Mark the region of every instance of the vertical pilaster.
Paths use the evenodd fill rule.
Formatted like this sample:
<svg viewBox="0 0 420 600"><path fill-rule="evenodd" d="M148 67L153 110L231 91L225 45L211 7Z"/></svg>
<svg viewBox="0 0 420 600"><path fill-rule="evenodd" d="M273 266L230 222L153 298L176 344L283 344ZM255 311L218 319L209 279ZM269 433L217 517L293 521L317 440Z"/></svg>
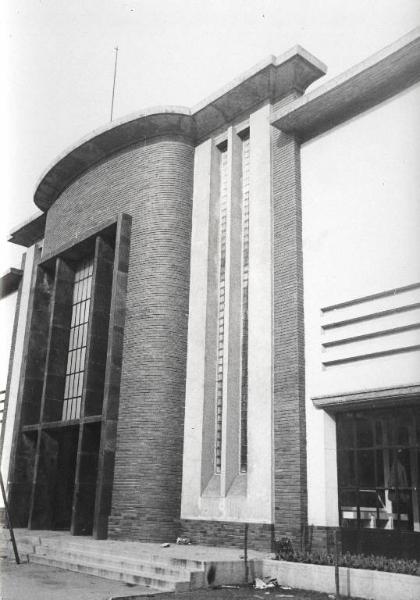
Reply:
<svg viewBox="0 0 420 600"><path fill-rule="evenodd" d="M307 522L306 455L304 373L303 267L302 252L302 221L300 167L300 145L295 137L273 129L272 138L273 168L273 326L273 370L274 474L275 527L277 536L286 535L299 541L302 528Z"/></svg>
<svg viewBox="0 0 420 600"><path fill-rule="evenodd" d="M43 394L44 381L48 342L51 311L51 299L53 291L53 276L41 267L36 266L32 291L33 301L29 330L27 334L28 342L22 376L21 419L21 425L28 425L38 423L40 419L41 401Z"/></svg>
<svg viewBox="0 0 420 600"><path fill-rule="evenodd" d="M100 431L100 423L91 424L83 422L85 417L102 415L108 336L109 315L111 296L114 253L113 248L98 235L95 244L95 249L89 321L87 336L87 350L85 362L85 374L82 393L81 406L81 419L76 462L75 484L72 511L71 534L76 535L92 533L96 486Z"/></svg>
<svg viewBox="0 0 420 600"><path fill-rule="evenodd" d="M218 246L219 230L220 174L220 151L212 140L208 142L209 148L202 146L197 152L196 162L204 172L207 158L209 165L209 178L204 178L199 169L194 178L193 223L192 243L194 248L191 254L191 277L197 283L190 289L189 318L189 349L194 344L194 361L201 350L198 335L199 319L205 319L205 329L202 342L205 346L203 361L203 386L202 405L203 409L200 494L204 491L215 472L215 419L216 379L218 347L217 322L219 292L218 288L219 258ZM196 386L197 365L193 363L194 375L187 374L187 387L186 398L198 397ZM199 279L206 268L206 289L201 298L197 298L204 284L200 286ZM188 435L184 434L184 453L189 451L187 445L191 438L191 430ZM208 231L208 238L204 237L204 244L201 243L202 231ZM208 209L203 209L207 200Z"/></svg>
<svg viewBox="0 0 420 600"><path fill-rule="evenodd" d="M97 539L106 539L108 529L108 519L111 509L118 416L125 317L125 310L128 274L131 230L131 217L123 214L118 219L115 243L115 249L108 335L107 355L100 444L98 463L98 473L93 524L93 536Z"/></svg>
<svg viewBox="0 0 420 600"><path fill-rule="evenodd" d="M62 414L69 336L69 330L72 308L72 297L74 277L74 272L60 256L56 261L54 287L53 292L46 365L41 413L41 422L48 421L61 421Z"/></svg>
<svg viewBox="0 0 420 600"><path fill-rule="evenodd" d="M47 337L46 355L39 423L60 420L62 407L69 331L69 324L71 316L71 298L74 275L73 271L60 257L55 260L55 272L50 301L49 321L48 325L44 322L44 333ZM37 442L35 458L32 491L29 511L28 528L33 529L46 529L52 526L53 483L55 479L58 456L58 443L50 434L40 429ZM41 267L38 271L38 277L46 274Z"/></svg>
<svg viewBox="0 0 420 600"><path fill-rule="evenodd" d="M225 322L225 366L226 380L224 390L223 447L222 494L226 495L239 471L240 431L241 361L240 351L241 345L241 324L242 320L241 303L242 290L241 286L242 220L242 209L241 202L242 198L241 179L242 153L241 140L231 126L228 131L229 188L228 203L228 209L229 217L228 222L226 282L226 312L227 318Z"/></svg>
<svg viewBox="0 0 420 600"><path fill-rule="evenodd" d="M27 304L27 312L25 328L22 343L22 361L19 371L19 381L15 383L17 390L16 408L10 456L8 483L8 494L13 526L26 527L28 522L35 456L35 451L37 443L37 431L31 436L21 436L21 426L27 422L34 422L39 415L41 401L43 372L45 364L46 348L46 336L42 334L42 323L48 323L50 280L44 278L44 273L40 273L38 267L41 256L41 248L38 244L34 246L32 256ZM35 348L31 340L32 329L36 331L39 344L35 361L33 352ZM41 286L44 303L35 300L40 292ZM41 314L38 307L43 307Z"/></svg>

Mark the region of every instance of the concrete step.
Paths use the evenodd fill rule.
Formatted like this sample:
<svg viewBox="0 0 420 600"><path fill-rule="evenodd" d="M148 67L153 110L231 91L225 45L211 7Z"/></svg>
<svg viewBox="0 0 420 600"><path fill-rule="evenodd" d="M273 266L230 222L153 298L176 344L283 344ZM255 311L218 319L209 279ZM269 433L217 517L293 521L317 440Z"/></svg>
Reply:
<svg viewBox="0 0 420 600"><path fill-rule="evenodd" d="M66 562L77 562L77 563L101 565L106 568L116 569L122 572L131 571L151 577L189 581L191 589L196 589L204 586L204 568L192 570L173 565L169 561L165 562L154 561L149 557L145 559L137 556L116 554L105 552L100 553L83 549L69 548L71 547L48 549L43 546L38 546L35 553L38 556L51 557Z"/></svg>
<svg viewBox="0 0 420 600"><path fill-rule="evenodd" d="M71 560L67 560L51 555L32 554L29 561L39 564L92 575L107 579L111 579L133 584L151 587L156 589L168 591L183 592L190 591L190 581L181 580L166 574L164 578L157 575L126 568L122 571L117 567L111 567L104 564L75 559Z"/></svg>
<svg viewBox="0 0 420 600"><path fill-rule="evenodd" d="M35 547L34 543L30 539L24 538L26 539L16 539L16 543L18 551L19 556L22 561L26 561L28 554L34 551ZM13 548L10 535L7 530L7 534L3 533L0 542L0 557L9 558L13 558L14 556Z"/></svg>
<svg viewBox="0 0 420 600"><path fill-rule="evenodd" d="M137 559L148 562L189 570L199 571L204 569L205 562L202 560L196 560L189 558L169 556L163 548L161 552L147 548L133 548L128 550L120 547L117 542L114 547L108 542L98 541L87 538L65 538L65 540L53 540L43 539L41 545L36 547L38 552L42 549L53 552L55 551L88 552L103 556L119 556Z"/></svg>

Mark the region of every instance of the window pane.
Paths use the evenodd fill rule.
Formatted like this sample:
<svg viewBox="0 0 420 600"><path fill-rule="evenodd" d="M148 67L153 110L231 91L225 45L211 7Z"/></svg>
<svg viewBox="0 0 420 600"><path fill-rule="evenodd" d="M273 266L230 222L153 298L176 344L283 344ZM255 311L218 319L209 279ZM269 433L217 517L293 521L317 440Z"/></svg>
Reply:
<svg viewBox="0 0 420 600"><path fill-rule="evenodd" d="M356 422L356 438L358 447L373 447L373 440L372 421L369 417L357 415Z"/></svg>
<svg viewBox="0 0 420 600"><path fill-rule="evenodd" d="M338 454L338 458L339 462L338 467L338 471L339 485L346 486L352 485L356 485L356 475L355 471L354 450L348 450L346 451L340 451Z"/></svg>
<svg viewBox="0 0 420 600"><path fill-rule="evenodd" d="M375 474L375 454L374 450L366 450L357 452L358 462L358 477L360 486L368 486L374 488L376 487Z"/></svg>
<svg viewBox="0 0 420 600"><path fill-rule="evenodd" d="M83 387L87 333L90 300L91 282L93 270L93 262L91 258L83 261L76 270L75 275L75 280L73 292L73 302L67 364L64 399L62 415L62 420L74 419L80 417L81 398Z"/></svg>
<svg viewBox="0 0 420 600"><path fill-rule="evenodd" d="M354 447L353 428L353 420L352 416L342 415L337 416L338 436L338 440L340 448L345 448Z"/></svg>
<svg viewBox="0 0 420 600"><path fill-rule="evenodd" d="M357 499L357 492L350 490L345 490L340 493L339 503L341 518L341 527L357 527L357 516L358 512L357 508L358 504Z"/></svg>

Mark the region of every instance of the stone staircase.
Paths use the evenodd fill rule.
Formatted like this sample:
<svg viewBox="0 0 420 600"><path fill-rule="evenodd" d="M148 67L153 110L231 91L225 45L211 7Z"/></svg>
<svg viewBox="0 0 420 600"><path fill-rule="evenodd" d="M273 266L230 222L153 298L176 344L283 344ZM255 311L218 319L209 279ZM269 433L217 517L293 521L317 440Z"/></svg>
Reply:
<svg viewBox="0 0 420 600"><path fill-rule="evenodd" d="M60 568L132 584L150 587L156 590L182 592L204 587L204 564L200 561L185 559L181 560L158 552L154 553L143 551L130 552L118 547L118 542L114 547L89 539L67 539L63 545L62 540L44 540L29 553L29 561L33 563Z"/></svg>
<svg viewBox="0 0 420 600"><path fill-rule="evenodd" d="M60 568L122 582L136 586L147 586L154 590L183 592L214 585L244 583L244 564L241 549L215 548L200 546L179 546L172 544L166 549L159 544L109 540L95 540L89 537L79 537L61 532L37 532L26 530L16 530L16 537L21 560L52 567ZM249 575L251 579L260 571L261 555L251 551L249 558ZM12 558L11 545L7 540L7 533L3 529L2 542L2 555Z"/></svg>

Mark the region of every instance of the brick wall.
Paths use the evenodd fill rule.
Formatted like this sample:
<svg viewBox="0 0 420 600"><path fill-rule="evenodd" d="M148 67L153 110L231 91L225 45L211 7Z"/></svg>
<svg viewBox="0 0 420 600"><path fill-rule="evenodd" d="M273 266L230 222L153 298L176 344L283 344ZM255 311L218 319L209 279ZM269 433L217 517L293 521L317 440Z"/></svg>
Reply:
<svg viewBox="0 0 420 600"><path fill-rule="evenodd" d="M274 463L275 528L277 539L287 535L296 544L300 544L301 533L307 521L306 461L304 363L302 222L300 176L300 148L296 139L273 128L272 142L273 176L273 284L274 288L273 347Z"/></svg>
<svg viewBox="0 0 420 600"><path fill-rule="evenodd" d="M157 138L129 148L98 164L84 174L63 192L48 212L45 240L45 253L52 252L65 243L70 242L84 231L121 212L129 213L133 218L131 240L118 429L111 517L109 521L109 536L161 541L174 538L178 532L180 507L187 329L193 165L194 148L188 140L176 136Z"/></svg>
<svg viewBox="0 0 420 600"><path fill-rule="evenodd" d="M193 520L183 519L181 522L181 535L189 538L193 543L197 544L215 546L226 546L244 548L245 528L245 523L241 522L210 521L202 520ZM273 525L269 524L253 523L248 523L248 546L250 549L271 552L273 546L274 532Z"/></svg>

